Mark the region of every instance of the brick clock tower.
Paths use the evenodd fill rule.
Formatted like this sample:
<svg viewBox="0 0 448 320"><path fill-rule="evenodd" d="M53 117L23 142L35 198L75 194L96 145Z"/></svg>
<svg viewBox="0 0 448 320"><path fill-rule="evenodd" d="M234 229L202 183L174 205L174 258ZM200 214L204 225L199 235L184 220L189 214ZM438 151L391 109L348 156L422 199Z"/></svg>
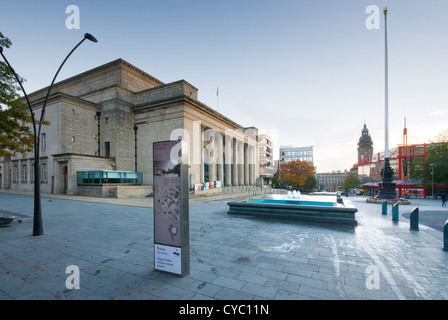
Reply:
<svg viewBox="0 0 448 320"><path fill-rule="evenodd" d="M359 140L358 145L358 163L361 164L364 162L364 159L369 160L371 155L373 154L373 142L365 123L364 122L364 126L362 130L362 134Z"/></svg>

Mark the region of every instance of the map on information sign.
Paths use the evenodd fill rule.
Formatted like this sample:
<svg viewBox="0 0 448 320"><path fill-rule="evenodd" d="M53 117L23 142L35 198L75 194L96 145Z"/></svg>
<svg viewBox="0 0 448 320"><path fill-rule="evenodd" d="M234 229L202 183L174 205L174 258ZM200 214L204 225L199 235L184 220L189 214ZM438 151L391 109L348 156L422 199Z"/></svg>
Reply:
<svg viewBox="0 0 448 320"><path fill-rule="evenodd" d="M177 142L162 142L154 145L154 235L156 243L174 246L181 246L181 187L180 164L177 160L171 161L170 154L172 148Z"/></svg>

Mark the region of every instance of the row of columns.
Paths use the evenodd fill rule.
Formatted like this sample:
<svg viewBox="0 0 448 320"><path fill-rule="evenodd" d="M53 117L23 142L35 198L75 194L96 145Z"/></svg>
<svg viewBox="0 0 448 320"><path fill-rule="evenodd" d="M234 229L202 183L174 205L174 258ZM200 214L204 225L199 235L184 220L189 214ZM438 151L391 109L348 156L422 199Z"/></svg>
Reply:
<svg viewBox="0 0 448 320"><path fill-rule="evenodd" d="M255 185L256 181L256 146L233 137L227 136L215 130L211 130L212 133L207 136L207 130L203 131L204 134L200 135L205 138L202 142L204 155L201 165L201 181L205 181L205 162L208 166L208 181L222 181L227 186Z"/></svg>

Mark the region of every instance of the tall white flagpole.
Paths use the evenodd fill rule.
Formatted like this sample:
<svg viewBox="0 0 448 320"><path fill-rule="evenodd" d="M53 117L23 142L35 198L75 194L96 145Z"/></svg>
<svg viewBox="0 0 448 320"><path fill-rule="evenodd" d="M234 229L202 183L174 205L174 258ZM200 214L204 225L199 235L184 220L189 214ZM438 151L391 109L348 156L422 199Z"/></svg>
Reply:
<svg viewBox="0 0 448 320"><path fill-rule="evenodd" d="M387 8L384 8L385 24L385 143L384 162L384 166L382 170L382 180L379 184L379 191L378 198L383 199L393 199L397 198L396 190L395 189L396 185L393 181L394 172L390 165L389 137L388 110L388 56L387 33Z"/></svg>
<svg viewBox="0 0 448 320"><path fill-rule="evenodd" d="M389 158L390 157L389 150L389 130L388 109L388 52L387 31L387 8L388 7L384 8L385 26L385 152L384 156L385 158Z"/></svg>

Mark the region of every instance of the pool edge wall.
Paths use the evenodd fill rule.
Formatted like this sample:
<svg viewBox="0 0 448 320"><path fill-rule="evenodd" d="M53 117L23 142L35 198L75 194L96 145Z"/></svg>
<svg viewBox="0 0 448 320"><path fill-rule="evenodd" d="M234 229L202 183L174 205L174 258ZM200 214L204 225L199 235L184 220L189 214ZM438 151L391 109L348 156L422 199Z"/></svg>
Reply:
<svg viewBox="0 0 448 320"><path fill-rule="evenodd" d="M302 221L324 223L332 223L348 225L358 225L354 215L359 209L350 206L346 207L336 207L304 205L277 204L267 203L252 203L244 201L231 201L227 203L229 207L228 214L252 216L264 218L270 218L286 220Z"/></svg>

